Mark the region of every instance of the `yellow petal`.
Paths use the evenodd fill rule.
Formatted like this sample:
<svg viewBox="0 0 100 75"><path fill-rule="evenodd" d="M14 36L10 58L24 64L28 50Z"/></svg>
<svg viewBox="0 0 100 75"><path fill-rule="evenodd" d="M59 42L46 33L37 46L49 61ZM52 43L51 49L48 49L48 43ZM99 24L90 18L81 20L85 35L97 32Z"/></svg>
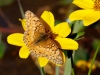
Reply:
<svg viewBox="0 0 100 75"><path fill-rule="evenodd" d="M44 57L38 57L38 60L40 67L44 67L48 62L48 61L49 60Z"/></svg>
<svg viewBox="0 0 100 75"><path fill-rule="evenodd" d="M51 29L54 27L54 17L52 13L48 11L44 11L42 15L41 16L42 19L49 25Z"/></svg>
<svg viewBox="0 0 100 75"><path fill-rule="evenodd" d="M57 34L62 37L65 37L69 35L71 31L71 29L68 24L67 22L62 22L64 23L61 23L57 25L53 28L53 32L56 34Z"/></svg>
<svg viewBox="0 0 100 75"><path fill-rule="evenodd" d="M99 20L100 18L100 11L96 11L92 10L90 11L90 15L89 13L87 16L85 16L83 20L84 26L88 26L93 23Z"/></svg>
<svg viewBox="0 0 100 75"><path fill-rule="evenodd" d="M21 21L22 26L25 31L26 29L26 20L24 19L19 19L19 21Z"/></svg>
<svg viewBox="0 0 100 75"><path fill-rule="evenodd" d="M7 38L7 42L10 44L18 46L24 46L25 45L23 41L23 34L19 33L12 33L14 34L10 34Z"/></svg>
<svg viewBox="0 0 100 75"><path fill-rule="evenodd" d="M60 45L62 49L73 50L77 50L78 48L78 43L72 39L68 38L66 38L56 37L55 39Z"/></svg>
<svg viewBox="0 0 100 75"><path fill-rule="evenodd" d="M81 20L86 16L90 14L91 10L78 10L73 12L69 15L69 17L70 21L79 20Z"/></svg>
<svg viewBox="0 0 100 75"><path fill-rule="evenodd" d="M80 7L80 8L87 9L92 9L94 5L94 4L93 0L74 0L73 3L74 4Z"/></svg>
<svg viewBox="0 0 100 75"><path fill-rule="evenodd" d="M28 58L28 57L30 53L29 49L27 48L29 47L24 46L22 47L21 48L19 52L20 59L21 58Z"/></svg>

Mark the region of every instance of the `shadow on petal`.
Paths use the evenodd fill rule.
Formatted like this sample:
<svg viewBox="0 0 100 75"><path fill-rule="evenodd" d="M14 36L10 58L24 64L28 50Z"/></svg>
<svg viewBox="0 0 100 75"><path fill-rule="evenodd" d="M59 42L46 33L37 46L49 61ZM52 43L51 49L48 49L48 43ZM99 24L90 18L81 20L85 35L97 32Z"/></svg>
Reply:
<svg viewBox="0 0 100 75"><path fill-rule="evenodd" d="M48 11L44 11L42 15L41 16L42 19L49 25L51 29L54 27L54 17L52 13Z"/></svg>

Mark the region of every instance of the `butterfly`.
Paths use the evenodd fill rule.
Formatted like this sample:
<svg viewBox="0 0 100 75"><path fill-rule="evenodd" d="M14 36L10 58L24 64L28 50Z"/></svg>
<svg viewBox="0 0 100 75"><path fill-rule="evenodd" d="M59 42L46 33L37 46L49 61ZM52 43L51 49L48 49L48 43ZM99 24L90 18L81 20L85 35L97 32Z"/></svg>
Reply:
<svg viewBox="0 0 100 75"><path fill-rule="evenodd" d="M51 61L52 62L57 65L62 65L64 63L63 59L63 55L61 51L58 47L56 43L55 44L55 40L54 42L50 37L50 32L47 33L46 30L45 26L41 23L40 19L33 13L31 11L27 10L25 13L26 25L26 29L24 33L23 40L26 45L30 50L31 54L37 57L44 57Z"/></svg>

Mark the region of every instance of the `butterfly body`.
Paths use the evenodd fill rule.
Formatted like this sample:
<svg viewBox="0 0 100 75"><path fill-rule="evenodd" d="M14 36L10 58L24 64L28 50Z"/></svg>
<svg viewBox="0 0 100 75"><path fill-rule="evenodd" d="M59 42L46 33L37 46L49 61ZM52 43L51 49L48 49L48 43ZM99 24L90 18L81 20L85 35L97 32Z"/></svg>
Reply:
<svg viewBox="0 0 100 75"><path fill-rule="evenodd" d="M40 33L41 36L38 38L39 39L35 41L35 45L36 44L43 41L48 39L50 37L50 33Z"/></svg>
<svg viewBox="0 0 100 75"><path fill-rule="evenodd" d="M62 53L55 42L50 38L51 33L49 30L48 34L45 30L45 27L44 26L37 17L37 16L30 11L28 11L30 10L26 11L25 15L26 21L26 31L25 29L23 40L26 45L30 50L32 54L33 55L37 57L44 57L56 64L61 65L62 65L64 61L63 62L63 57Z"/></svg>

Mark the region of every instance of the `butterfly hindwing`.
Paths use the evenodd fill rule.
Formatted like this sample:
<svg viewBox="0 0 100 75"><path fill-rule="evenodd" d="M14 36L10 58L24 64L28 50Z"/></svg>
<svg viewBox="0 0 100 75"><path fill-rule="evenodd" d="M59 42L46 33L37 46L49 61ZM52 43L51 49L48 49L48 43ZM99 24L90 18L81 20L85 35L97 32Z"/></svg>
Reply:
<svg viewBox="0 0 100 75"><path fill-rule="evenodd" d="M54 63L58 65L58 64L61 65L63 64L63 59L62 55L63 56L61 51L60 53L60 50L54 42L54 41L49 38L45 40L40 42L34 46L29 47L31 48L31 52L34 53L32 54L38 57L45 57Z"/></svg>

